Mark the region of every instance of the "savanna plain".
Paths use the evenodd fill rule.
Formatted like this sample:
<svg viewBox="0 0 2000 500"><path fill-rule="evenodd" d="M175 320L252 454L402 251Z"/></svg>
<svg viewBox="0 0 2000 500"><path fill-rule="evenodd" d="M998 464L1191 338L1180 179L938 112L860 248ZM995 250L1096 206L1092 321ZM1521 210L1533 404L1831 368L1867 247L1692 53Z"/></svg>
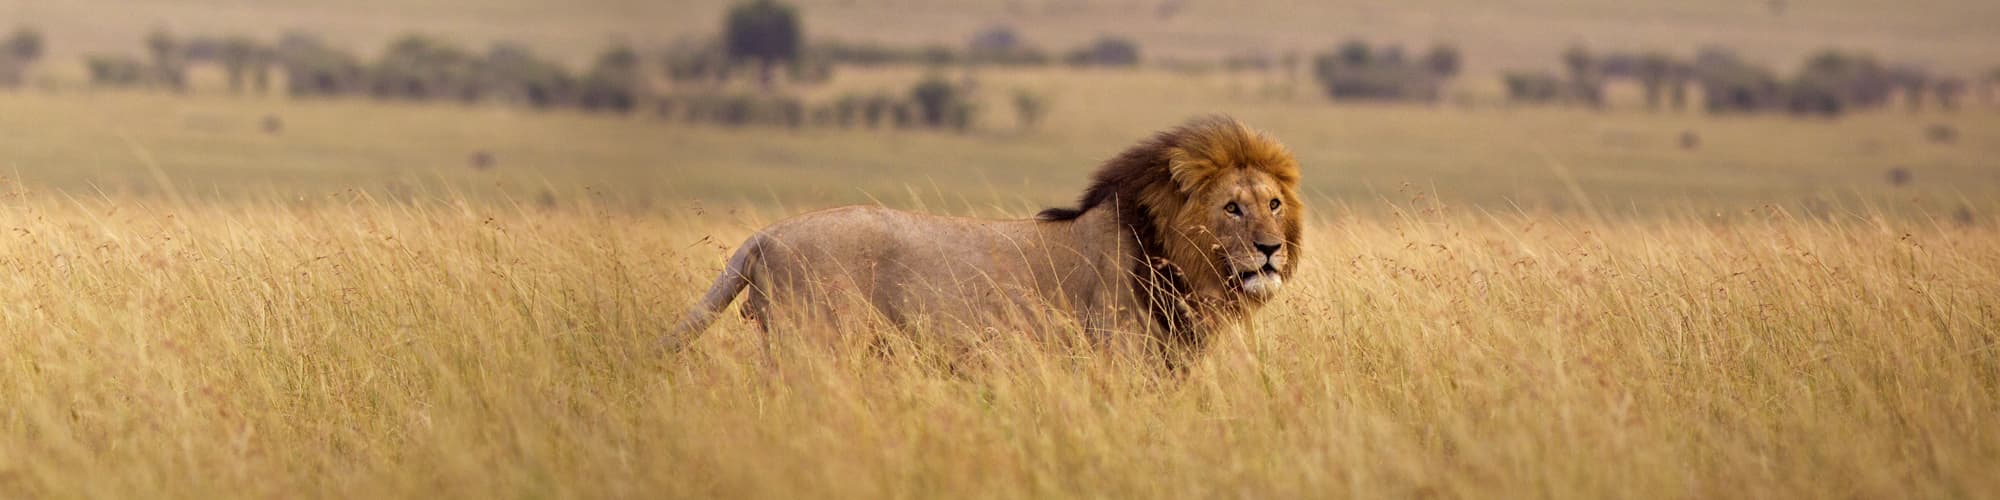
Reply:
<svg viewBox="0 0 2000 500"><path fill-rule="evenodd" d="M639 118L496 107L62 89L0 95L0 497L9 498L1308 498L2000 498L2000 116L1989 107L1946 113L1868 112L1832 120L1506 106L1474 98L1437 106L1337 105L1279 83L1220 75L1054 69L986 71L980 85L1045 89L1054 103L1040 127L1017 127L1000 116L968 133L699 127ZM1298 277L1244 329L1224 335L1189 373L1174 376L1143 360L1006 340L969 352L782 349L769 359L752 324L728 316L685 353L660 353L655 344L752 230L791 214L841 203L876 203L940 213L1019 218L1072 199L1095 164L1151 131L1205 111L1227 111L1288 143L1303 164L1308 228ZM842 71L830 85L863 88L915 78L915 70ZM1956 131L1950 143L1924 137L1937 124ZM259 130L267 116L283 117L282 134ZM975 369L956 369L946 356L975 356Z"/></svg>

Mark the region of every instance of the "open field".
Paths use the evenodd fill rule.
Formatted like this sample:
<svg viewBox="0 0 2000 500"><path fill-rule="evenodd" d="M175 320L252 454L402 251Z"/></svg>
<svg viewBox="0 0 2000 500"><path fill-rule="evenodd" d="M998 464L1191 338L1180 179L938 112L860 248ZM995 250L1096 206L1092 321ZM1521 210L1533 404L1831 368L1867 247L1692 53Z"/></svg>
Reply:
<svg viewBox="0 0 2000 500"><path fill-rule="evenodd" d="M1983 106L1957 113L1874 112L1830 120L1669 113L1651 114L1625 107L1607 111L1507 106L1479 100L1439 107L1335 105L1305 92L1273 94L1284 82L1222 76L1048 70L978 72L984 112L978 131L967 135L914 131L694 127L656 119L443 104L407 105L355 100L291 100L79 91L0 93L0 175L21 178L32 189L76 194L163 195L169 185L189 199L224 198L246 194L307 195L359 188L387 197L455 189L477 199L497 193L531 201L547 190L564 202L587 189L626 206L685 208L691 204L784 206L795 210L869 201L912 207L916 191L942 210L1025 215L1037 207L1070 201L1096 164L1149 133L1200 113L1226 111L1274 134L1295 151L1305 168L1305 191L1336 202L1370 206L1381 198L1405 199L1415 192L1456 205L1506 212L1598 210L1610 214L1742 209L1774 204L1806 213L1849 212L1857 199L1890 211L1948 214L1964 206L1986 219L2000 196L2000 114ZM879 90L901 93L923 73L916 70L843 71L819 94ZM1015 87L1047 92L1054 104L1039 128L1018 132L1004 100ZM1957 134L1951 143L1929 142L1923 134L1932 125L1950 126ZM497 161L489 172L467 166L475 151L489 151ZM1891 186L1885 174L1897 166L1913 173L1908 186ZM275 136L258 130L265 116L281 117L285 130ZM1700 148L1684 151L1677 142L1684 131L1699 134Z"/></svg>
<svg viewBox="0 0 2000 500"><path fill-rule="evenodd" d="M660 358L645 347L716 269L726 246L775 214L749 211L647 217L584 206L551 211L466 204L386 205L343 194L313 201L222 201L195 206L13 195L0 202L0 450L0 498L751 497L1237 497L1944 498L2000 496L2000 334L2000 232L1893 220L1822 222L1761 210L1727 224L1681 217L1613 225L1557 216L1484 216L1402 205L1385 217L1316 212L1299 277L1253 331L1227 336L1185 380L1164 380L1145 366L1067 357L1028 346L995 346L989 370L959 377L905 356L789 354L767 370L746 323L727 319L685 355Z"/></svg>
<svg viewBox="0 0 2000 500"><path fill-rule="evenodd" d="M0 20L41 25L52 46L24 91L0 93L0 498L1314 498L2000 498L2000 167L2000 109L1976 103L1957 113L1873 111L1828 120L1638 112L1632 88L1614 88L1610 111L1509 106L1499 100L1495 69L1552 66L1562 45L1682 51L1713 41L1776 64L1833 44L1963 72L1992 66L2000 4L1962 0L1794 2L1778 17L1766 2L1420 1L1398 3L1019 0L802 0L811 37L958 44L975 29L1004 21L1053 50L1111 31L1137 37L1151 56L1204 58L1249 49L1319 49L1353 35L1420 46L1444 38L1466 47L1468 69L1437 107L1328 103L1307 82L1209 72L989 69L946 76L973 83L982 113L972 132L701 127L654 118L486 106L223 96L208 73L187 96L84 88L78 54L135 51L152 25L200 35L310 28L351 47L373 48L400 32L425 31L473 45L508 37L579 64L615 38L647 46L712 32L724 2L363 0L341 4L299 0L0 1ZM1303 164L1309 251L1296 279L1250 330L1230 333L1185 378L1166 377L1144 361L1021 344L991 345L976 368L954 374L924 352L785 352L769 367L749 325L729 314L688 353L664 357L652 345L755 227L807 210L854 202L1005 218L1072 201L1095 164L1149 133L1208 112L1228 112L1282 139ZM906 93L923 69L840 69L826 85L790 89L815 102L848 92ZM1007 99L1016 88L1049 95L1051 112L1038 128L1018 129Z"/></svg>

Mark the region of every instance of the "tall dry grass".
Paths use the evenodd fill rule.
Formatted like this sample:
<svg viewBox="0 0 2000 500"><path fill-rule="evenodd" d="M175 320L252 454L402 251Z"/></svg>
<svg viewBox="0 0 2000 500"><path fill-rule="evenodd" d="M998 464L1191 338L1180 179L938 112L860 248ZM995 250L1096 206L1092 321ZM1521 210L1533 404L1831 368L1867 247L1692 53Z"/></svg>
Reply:
<svg viewBox="0 0 2000 500"><path fill-rule="evenodd" d="M1125 365L1059 357L1015 345L987 370L964 376L891 354L794 355L768 367L747 324L727 319L686 354L660 358L646 347L718 268L725 249L770 215L717 210L639 215L580 208L553 211L493 205L396 205L342 197L184 207L136 200L75 200L44 196L0 200L0 498L746 497L928 498L945 497L1660 497L1931 498L2000 496L2000 233L1917 221L1796 219L1775 210L1633 223L1414 211L1383 217L1344 216L1329 208L1312 224L1301 274L1250 331L1225 337L1184 380Z"/></svg>

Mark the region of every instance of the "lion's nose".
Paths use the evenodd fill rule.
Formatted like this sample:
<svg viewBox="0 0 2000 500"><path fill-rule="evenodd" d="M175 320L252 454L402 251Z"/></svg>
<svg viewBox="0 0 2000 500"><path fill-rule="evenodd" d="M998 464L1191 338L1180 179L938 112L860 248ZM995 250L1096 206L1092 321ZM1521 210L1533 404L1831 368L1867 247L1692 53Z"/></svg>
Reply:
<svg viewBox="0 0 2000 500"><path fill-rule="evenodd" d="M1267 257L1273 256L1276 252L1282 248L1282 243L1270 244L1258 243L1254 243L1254 247L1260 252Z"/></svg>

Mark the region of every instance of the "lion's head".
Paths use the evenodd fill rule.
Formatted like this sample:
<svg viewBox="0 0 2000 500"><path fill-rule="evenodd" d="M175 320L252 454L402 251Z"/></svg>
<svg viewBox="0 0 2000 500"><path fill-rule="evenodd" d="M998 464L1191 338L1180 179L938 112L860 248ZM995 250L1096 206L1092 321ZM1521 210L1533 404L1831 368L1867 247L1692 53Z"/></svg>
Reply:
<svg viewBox="0 0 2000 500"><path fill-rule="evenodd" d="M1147 255L1164 261L1174 272L1171 282L1161 284L1182 294L1227 306L1258 305L1272 298L1296 270L1300 253L1303 207L1297 196L1298 165L1288 150L1277 141L1226 116L1208 116L1160 133L1113 158L1096 172L1077 209L1047 209L1038 216L1043 220L1069 220L1097 207L1117 207L1120 222L1132 231Z"/></svg>

